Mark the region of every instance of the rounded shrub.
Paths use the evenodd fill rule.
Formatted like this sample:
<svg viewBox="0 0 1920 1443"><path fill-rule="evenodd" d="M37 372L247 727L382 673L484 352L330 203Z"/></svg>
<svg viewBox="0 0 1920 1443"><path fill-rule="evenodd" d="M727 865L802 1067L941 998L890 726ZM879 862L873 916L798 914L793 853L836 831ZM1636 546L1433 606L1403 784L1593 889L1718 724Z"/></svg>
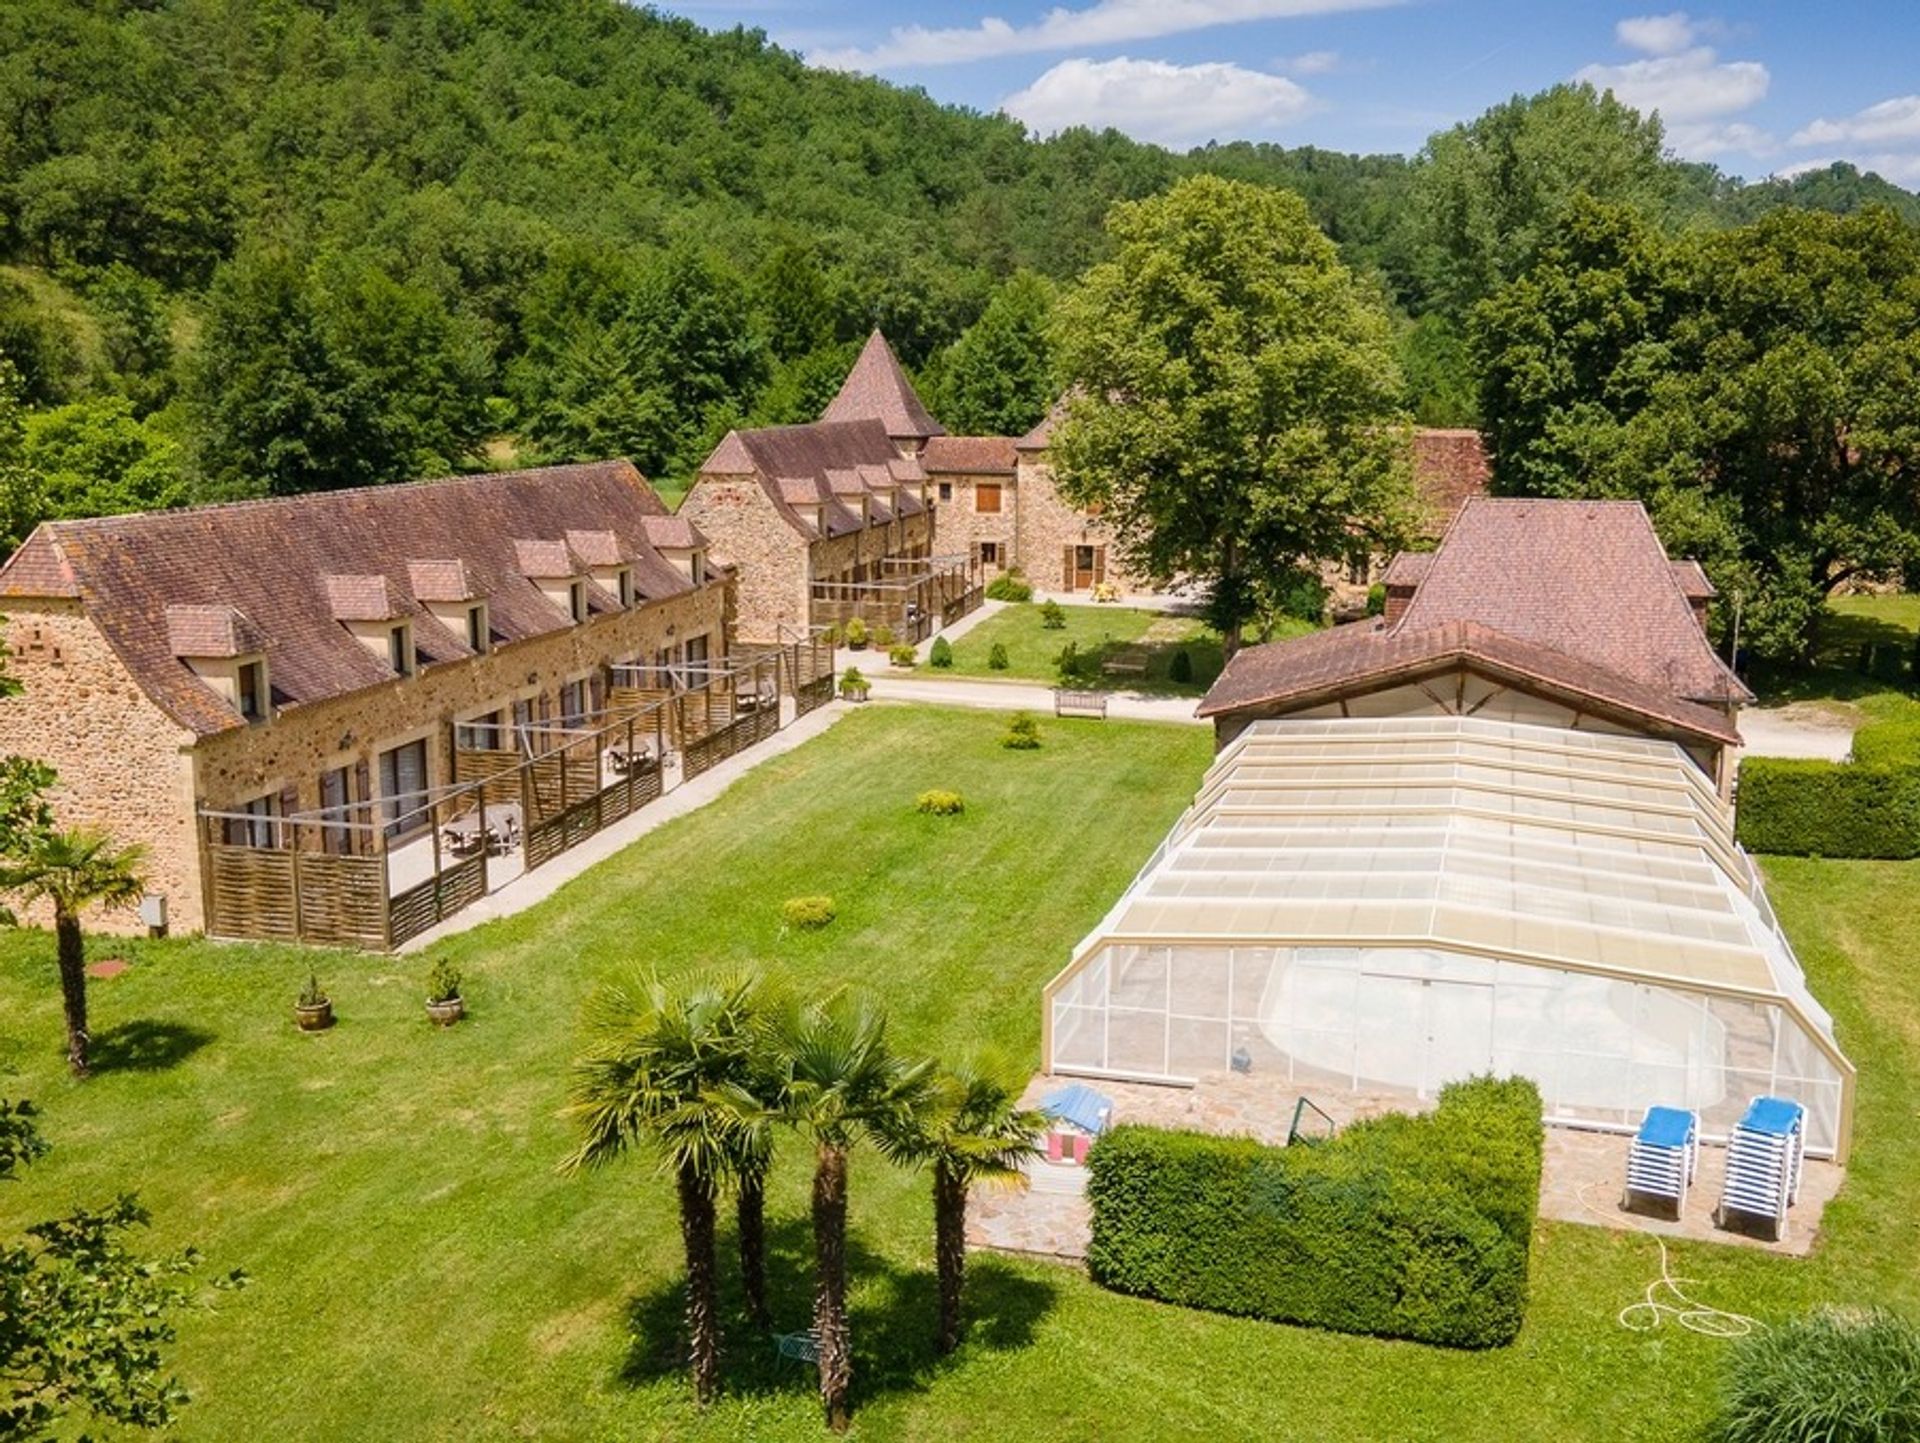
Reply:
<svg viewBox="0 0 1920 1443"><path fill-rule="evenodd" d="M434 963L427 977L427 1001L434 1003L448 1002L460 998L462 981L461 974L450 962L443 958Z"/></svg>
<svg viewBox="0 0 1920 1443"><path fill-rule="evenodd" d="M890 626L883 624L873 628L870 635L871 644L876 648L891 650L896 641L895 633Z"/></svg>
<svg viewBox="0 0 1920 1443"><path fill-rule="evenodd" d="M1055 658L1055 666L1060 678L1064 682L1072 682L1081 670L1081 656L1076 642L1068 641L1057 654Z"/></svg>
<svg viewBox="0 0 1920 1443"><path fill-rule="evenodd" d="M920 813L939 816L959 815L965 811L966 805L963 796L956 791L941 789L930 789L920 793L916 800L916 810Z"/></svg>
<svg viewBox="0 0 1920 1443"><path fill-rule="evenodd" d="M1065 610L1055 601L1049 600L1040 607L1040 617L1043 629L1064 629L1066 622Z"/></svg>
<svg viewBox="0 0 1920 1443"><path fill-rule="evenodd" d="M984 594L989 599L1008 602L1029 602L1032 598L1032 586L1012 570L998 576L986 585Z"/></svg>
<svg viewBox="0 0 1920 1443"><path fill-rule="evenodd" d="M844 632L846 643L850 649L864 649L869 643L869 629L863 619L857 616L847 621Z"/></svg>
<svg viewBox="0 0 1920 1443"><path fill-rule="evenodd" d="M910 668L915 665L916 657L916 650L911 644L894 644L889 651L889 660L892 665L898 667Z"/></svg>
<svg viewBox="0 0 1920 1443"><path fill-rule="evenodd" d="M840 678L839 689L843 696L864 695L869 688L869 682L857 668L849 666L843 671Z"/></svg>
<svg viewBox="0 0 1920 1443"><path fill-rule="evenodd" d="M991 670L1002 671L1009 669L1010 663L1009 655L1005 644L997 641L991 645L986 663Z"/></svg>
<svg viewBox="0 0 1920 1443"><path fill-rule="evenodd" d="M1007 733L1002 737L1002 746L1008 749L1021 750L1038 749L1041 745L1039 726L1032 714L1022 711L1015 713L1010 720Z"/></svg>
<svg viewBox="0 0 1920 1443"><path fill-rule="evenodd" d="M1717 1438L1723 1443L1892 1443L1920 1438L1920 1327L1886 1310L1823 1308L1740 1341L1727 1357Z"/></svg>
<svg viewBox="0 0 1920 1443"><path fill-rule="evenodd" d="M817 930L826 926L835 919L836 911L833 900L829 895L792 897L784 902L782 910L784 920L788 926L801 930Z"/></svg>
<svg viewBox="0 0 1920 1443"><path fill-rule="evenodd" d="M1193 681L1193 666L1191 657L1188 651L1183 648L1174 653L1170 661L1168 673L1169 680L1177 684L1187 684Z"/></svg>
<svg viewBox="0 0 1920 1443"><path fill-rule="evenodd" d="M950 669L953 665L953 650L946 637L942 636L935 639L930 649L929 656L930 664L937 669Z"/></svg>

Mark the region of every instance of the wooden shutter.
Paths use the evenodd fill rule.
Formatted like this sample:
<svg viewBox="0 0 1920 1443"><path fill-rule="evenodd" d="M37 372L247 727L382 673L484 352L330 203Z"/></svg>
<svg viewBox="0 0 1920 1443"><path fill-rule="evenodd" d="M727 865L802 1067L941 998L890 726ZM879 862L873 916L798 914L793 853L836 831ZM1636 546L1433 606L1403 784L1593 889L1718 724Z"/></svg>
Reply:
<svg viewBox="0 0 1920 1443"><path fill-rule="evenodd" d="M1093 547L1093 584L1097 586L1104 583L1105 577L1106 547L1102 546Z"/></svg>
<svg viewBox="0 0 1920 1443"><path fill-rule="evenodd" d="M369 760L362 758L354 764L352 795L347 799L354 804L346 814L350 820L365 824L375 821L370 808L364 805L372 798L371 771ZM353 828L349 833L351 849L365 854L373 852L374 838L370 825Z"/></svg>
<svg viewBox="0 0 1920 1443"><path fill-rule="evenodd" d="M1075 584L1075 548L1069 544L1063 548L1062 590L1072 590Z"/></svg>
<svg viewBox="0 0 1920 1443"><path fill-rule="evenodd" d="M280 817L287 818L299 810L297 787L290 783L282 788L278 798L278 809ZM296 845L293 826L283 823L278 829L280 834L278 844L284 847L292 847Z"/></svg>

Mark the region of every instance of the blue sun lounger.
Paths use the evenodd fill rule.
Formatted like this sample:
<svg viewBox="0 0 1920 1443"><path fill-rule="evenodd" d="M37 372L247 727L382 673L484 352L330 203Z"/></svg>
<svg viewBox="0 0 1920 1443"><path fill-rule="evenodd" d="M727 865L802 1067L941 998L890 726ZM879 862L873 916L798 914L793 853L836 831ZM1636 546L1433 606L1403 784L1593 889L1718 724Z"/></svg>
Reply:
<svg viewBox="0 0 1920 1443"><path fill-rule="evenodd" d="M1631 1211L1637 1202L1656 1201L1673 1219L1678 1219L1698 1167L1699 1127L1697 1114L1690 1110L1655 1105L1649 1108L1629 1147L1626 1184L1621 1206Z"/></svg>
<svg viewBox="0 0 1920 1443"><path fill-rule="evenodd" d="M1737 1225L1743 1217L1770 1222L1775 1242L1787 1237L1787 1210L1797 1199L1803 1163L1805 1109L1791 1099L1760 1097L1753 1100L1729 1138L1726 1174L1718 1221L1723 1229Z"/></svg>

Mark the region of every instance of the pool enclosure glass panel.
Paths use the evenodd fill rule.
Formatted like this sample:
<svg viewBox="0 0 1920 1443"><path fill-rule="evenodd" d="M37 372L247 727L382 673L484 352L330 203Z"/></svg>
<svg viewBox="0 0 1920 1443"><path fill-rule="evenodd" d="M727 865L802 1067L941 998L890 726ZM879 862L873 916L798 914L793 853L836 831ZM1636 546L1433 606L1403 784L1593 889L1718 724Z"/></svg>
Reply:
<svg viewBox="0 0 1920 1443"><path fill-rule="evenodd" d="M1843 1152L1853 1077L1777 923L1712 784L1674 744L1463 717L1257 722L1218 757L1195 804L1046 994L1050 1068L1183 1083L1234 1067L1345 1090L1429 1096L1450 1079L1488 1070L1536 1078L1553 1120L1626 1129L1653 1103L1697 1108L1707 1137L1722 1137L1755 1094L1789 1095L1808 1107L1810 1148Z"/></svg>

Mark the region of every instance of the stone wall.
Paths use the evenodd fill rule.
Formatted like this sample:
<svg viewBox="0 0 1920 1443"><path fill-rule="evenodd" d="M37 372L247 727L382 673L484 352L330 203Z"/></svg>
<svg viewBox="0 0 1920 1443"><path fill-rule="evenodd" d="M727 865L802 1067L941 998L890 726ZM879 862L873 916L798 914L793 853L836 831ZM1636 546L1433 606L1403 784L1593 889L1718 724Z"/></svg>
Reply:
<svg viewBox="0 0 1920 1443"><path fill-rule="evenodd" d="M997 542L1001 559L987 568L989 576L1017 565L1020 500L1015 475L1009 473L940 473L933 478L936 484L951 486L951 498L938 503L935 549L944 552L972 557L979 542ZM1001 511L997 514L976 511L977 486L983 482L1001 485Z"/></svg>
<svg viewBox="0 0 1920 1443"><path fill-rule="evenodd" d="M1059 493L1044 452L1023 451L1019 454L1017 487L1020 494L1019 564L1024 576L1043 592L1068 590L1063 556L1066 546L1091 545L1105 550L1105 579L1125 591L1152 591L1148 579L1130 573L1123 563L1108 524L1067 503Z"/></svg>
<svg viewBox="0 0 1920 1443"><path fill-rule="evenodd" d="M778 640L781 627L803 633L809 621L808 540L781 514L756 477L700 476L677 513L695 524L709 539L714 557L738 568L737 635L744 640L770 643Z"/></svg>
<svg viewBox="0 0 1920 1443"><path fill-rule="evenodd" d="M714 660L725 654L732 581L722 577L687 595L672 597L558 632L501 646L487 655L434 664L415 676L280 712L269 722L194 740L141 695L95 628L70 602L59 616L60 662L36 654L33 629L50 603L15 603L8 632L27 694L0 704L0 747L42 755L63 773L56 803L63 821L106 826L123 842L143 842L150 850L150 887L168 899L170 925L177 931L200 930L205 920L195 803L226 811L258 796L290 797L295 811L319 808L321 773L341 766L366 777L377 795L379 753L415 739L426 740L430 785L450 782L453 723L534 697L556 698L560 686L615 661L643 658L706 634ZM130 913L107 921L125 931L138 925Z"/></svg>
<svg viewBox="0 0 1920 1443"><path fill-rule="evenodd" d="M190 752L194 736L151 703L76 600L16 599L9 602L4 635L11 654L7 669L24 687L20 695L0 700L0 753L27 755L46 761L60 773L50 798L60 825L103 828L121 843L144 843L150 850L147 869L154 889L168 896L175 920L189 906L190 926L198 926L199 892ZM88 919L95 929L134 933L141 928L135 911L121 910ZM30 911L27 919L45 924L51 917Z"/></svg>

